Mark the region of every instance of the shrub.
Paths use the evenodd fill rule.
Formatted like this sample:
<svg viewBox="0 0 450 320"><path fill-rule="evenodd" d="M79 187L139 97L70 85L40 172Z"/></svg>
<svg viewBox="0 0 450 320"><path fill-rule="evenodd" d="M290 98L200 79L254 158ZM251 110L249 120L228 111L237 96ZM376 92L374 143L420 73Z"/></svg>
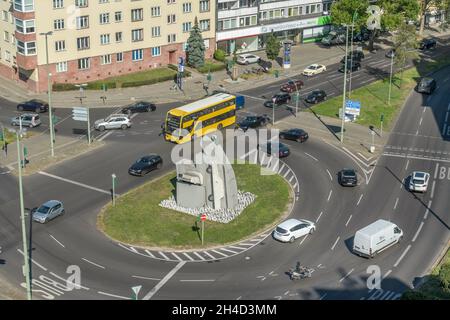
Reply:
<svg viewBox="0 0 450 320"><path fill-rule="evenodd" d="M178 66L172 64L168 64L167 66L168 68L178 72ZM187 77L191 76L191 72L187 70L186 69L185 67L184 72L184 76Z"/></svg>
<svg viewBox="0 0 450 320"><path fill-rule="evenodd" d="M216 64L210 63L206 63L204 66L197 68L198 71L202 73L214 72L218 71L223 70L226 68L226 65L222 63Z"/></svg>
<svg viewBox="0 0 450 320"><path fill-rule="evenodd" d="M225 61L225 57L226 55L225 51L221 49L217 49L214 53L214 59L217 59L215 60L223 62Z"/></svg>
<svg viewBox="0 0 450 320"><path fill-rule="evenodd" d="M135 87L153 84L156 83L171 80L173 80L174 76L175 75L168 75L166 76L137 81L124 82L121 87L123 88L130 87Z"/></svg>
<svg viewBox="0 0 450 320"><path fill-rule="evenodd" d="M54 83L52 86L52 90L55 91L63 91L78 90L78 89L75 85L68 83Z"/></svg>
<svg viewBox="0 0 450 320"><path fill-rule="evenodd" d="M445 264L443 265L442 265L439 272L439 276L440 284L444 292L449 293L450 293L450 264Z"/></svg>
<svg viewBox="0 0 450 320"><path fill-rule="evenodd" d="M410 290L405 292L404 292L400 299L403 300L430 300L433 299L429 296L421 292L412 290Z"/></svg>

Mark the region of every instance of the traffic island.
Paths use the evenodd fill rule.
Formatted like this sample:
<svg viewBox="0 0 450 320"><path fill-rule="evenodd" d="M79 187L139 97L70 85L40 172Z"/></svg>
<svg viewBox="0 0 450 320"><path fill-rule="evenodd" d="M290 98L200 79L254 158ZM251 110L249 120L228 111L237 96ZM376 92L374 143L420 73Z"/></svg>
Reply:
<svg viewBox="0 0 450 320"><path fill-rule="evenodd" d="M202 221L191 215L159 206L162 201L171 197L175 191L176 173L172 172L139 187L123 195L117 199L115 206L108 204L100 212L97 222L98 228L108 236L116 241L136 246L175 250L204 249L209 247L230 244L256 235L266 231L277 223L290 212L293 201L293 196L290 185L279 175L261 175L261 167L257 165L245 164L233 165L237 182L238 189L256 195L254 201L244 209L240 215L228 223L223 223L206 220L204 224L204 243L202 247L201 230Z"/></svg>

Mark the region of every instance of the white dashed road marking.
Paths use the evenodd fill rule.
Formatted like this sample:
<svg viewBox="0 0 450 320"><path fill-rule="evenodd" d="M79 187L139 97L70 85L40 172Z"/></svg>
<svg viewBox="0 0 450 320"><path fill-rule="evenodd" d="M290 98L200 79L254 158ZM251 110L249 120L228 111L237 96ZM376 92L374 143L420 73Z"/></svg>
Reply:
<svg viewBox="0 0 450 320"><path fill-rule="evenodd" d="M143 297L143 300L150 300L159 290L159 289L163 287L165 283L169 281L175 274L175 273L187 262L183 261L181 262L180 262L163 278L158 284Z"/></svg>
<svg viewBox="0 0 450 320"><path fill-rule="evenodd" d="M335 250L334 249L338 242L340 238L340 235L336 240L335 242L331 248L331 250Z"/></svg>
<svg viewBox="0 0 450 320"><path fill-rule="evenodd" d="M83 261L84 259L84 261L93 265L99 268L104 269L105 269L105 267L96 263L93 262L85 258L82 258Z"/></svg>
<svg viewBox="0 0 450 320"><path fill-rule="evenodd" d="M411 245L407 245L409 246L407 247L399 258L394 265L394 267L397 267L401 261L410 249L411 247Z"/></svg>
<svg viewBox="0 0 450 320"><path fill-rule="evenodd" d="M51 174L41 171L37 172L42 175L56 179L62 181L66 182L85 188L99 192L109 195L111 195L111 192L102 189L87 185L82 183L67 179Z"/></svg>

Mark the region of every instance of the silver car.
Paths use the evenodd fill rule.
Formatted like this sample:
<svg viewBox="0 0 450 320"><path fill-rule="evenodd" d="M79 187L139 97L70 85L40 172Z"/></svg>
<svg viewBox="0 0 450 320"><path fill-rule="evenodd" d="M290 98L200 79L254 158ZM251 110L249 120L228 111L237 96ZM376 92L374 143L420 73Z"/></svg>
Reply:
<svg viewBox="0 0 450 320"><path fill-rule="evenodd" d="M238 64L247 65L252 63L256 63L260 61L262 59L258 56L253 54L239 54L237 58L237 62Z"/></svg>
<svg viewBox="0 0 450 320"><path fill-rule="evenodd" d="M32 211L32 220L41 223L45 223L55 218L60 215L63 215L65 212L63 204L60 201L56 200L50 200L41 205L40 207L35 210Z"/></svg>
<svg viewBox="0 0 450 320"><path fill-rule="evenodd" d="M94 126L96 130L103 131L106 129L122 129L124 130L131 127L131 121L126 115L122 114L120 115L112 115L106 118L107 119L102 119L95 121L95 125Z"/></svg>
<svg viewBox="0 0 450 320"><path fill-rule="evenodd" d="M22 126L26 127L30 127L30 128L39 126L42 123L38 114L31 114L26 113L28 114L22 114L18 116L11 119L11 125L14 126L20 126L20 121L22 124Z"/></svg>

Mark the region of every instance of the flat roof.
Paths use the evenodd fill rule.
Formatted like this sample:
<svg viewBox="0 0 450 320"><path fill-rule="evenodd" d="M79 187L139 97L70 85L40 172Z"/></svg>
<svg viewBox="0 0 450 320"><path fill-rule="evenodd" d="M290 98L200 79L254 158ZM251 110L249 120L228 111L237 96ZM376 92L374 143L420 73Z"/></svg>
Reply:
<svg viewBox="0 0 450 320"><path fill-rule="evenodd" d="M175 110L180 111L186 113L190 113L194 111L202 109L208 106L216 104L228 99L235 98L235 96L230 94L224 93L218 93L200 100L195 101L186 105L173 109L168 112Z"/></svg>
<svg viewBox="0 0 450 320"><path fill-rule="evenodd" d="M382 219L380 219L367 226L362 229L358 230L358 232L360 232L363 234L368 234L372 235L375 234L389 226L391 226L394 224L390 222Z"/></svg>

